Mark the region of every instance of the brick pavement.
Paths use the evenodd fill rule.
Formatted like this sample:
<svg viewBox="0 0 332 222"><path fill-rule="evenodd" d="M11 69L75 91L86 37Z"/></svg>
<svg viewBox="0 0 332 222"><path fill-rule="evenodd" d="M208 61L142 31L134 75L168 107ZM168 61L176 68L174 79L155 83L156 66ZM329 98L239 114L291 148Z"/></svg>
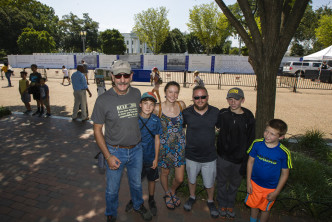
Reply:
<svg viewBox="0 0 332 222"><path fill-rule="evenodd" d="M0 222L12 221L33 222L38 221L42 222L105 221L104 213L105 203L104 196L105 184L104 175L99 172L94 157L98 150L94 141L91 122L73 122L68 118L43 118L14 114L10 116L0 119L0 135L1 139L0 152ZM189 221L193 222L200 221L217 221L210 218L205 201L197 201L192 212L185 212L181 207L172 211L166 209L162 198L163 192L159 182L156 187L156 200L158 208L158 216L154 217L152 221ZM125 213L124 209L129 197L126 175L121 182L119 214L118 221L143 221L136 212ZM248 209L241 207L235 210L239 217L235 221L248 221ZM148 199L146 180L143 184L144 200ZM283 216L274 217L271 221L287 221ZM216 219L220 221L228 221L225 219ZM186 201L181 197L182 202Z"/></svg>

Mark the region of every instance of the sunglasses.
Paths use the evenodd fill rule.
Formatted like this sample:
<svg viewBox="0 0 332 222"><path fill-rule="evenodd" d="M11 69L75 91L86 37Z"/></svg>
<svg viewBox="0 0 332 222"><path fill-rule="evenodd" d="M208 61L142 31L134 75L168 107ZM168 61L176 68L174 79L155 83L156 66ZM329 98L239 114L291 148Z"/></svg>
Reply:
<svg viewBox="0 0 332 222"><path fill-rule="evenodd" d="M207 98L207 96L196 96L192 98L196 99L194 100L205 99Z"/></svg>
<svg viewBox="0 0 332 222"><path fill-rule="evenodd" d="M121 79L122 75L126 80L128 77L129 79L131 74L118 74L113 76L117 79Z"/></svg>

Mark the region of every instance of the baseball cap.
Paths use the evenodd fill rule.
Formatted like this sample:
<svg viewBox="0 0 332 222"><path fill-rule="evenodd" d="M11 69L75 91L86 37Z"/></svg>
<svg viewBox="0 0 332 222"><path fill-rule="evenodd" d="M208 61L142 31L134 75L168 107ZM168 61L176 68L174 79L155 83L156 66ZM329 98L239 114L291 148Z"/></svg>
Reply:
<svg viewBox="0 0 332 222"><path fill-rule="evenodd" d="M155 95L151 92L147 92L143 93L143 94L141 98L141 101L146 98L150 98L151 99L155 102L157 102L157 99Z"/></svg>
<svg viewBox="0 0 332 222"><path fill-rule="evenodd" d="M242 99L240 98L244 98L244 93L242 89L235 87L236 88L232 88L228 91L227 96L226 98L228 99L229 98L233 98L237 100Z"/></svg>
<svg viewBox="0 0 332 222"><path fill-rule="evenodd" d="M116 60L112 66L113 75L117 75L121 73L131 74L131 67L129 63L130 62L119 60L117 60L117 62Z"/></svg>

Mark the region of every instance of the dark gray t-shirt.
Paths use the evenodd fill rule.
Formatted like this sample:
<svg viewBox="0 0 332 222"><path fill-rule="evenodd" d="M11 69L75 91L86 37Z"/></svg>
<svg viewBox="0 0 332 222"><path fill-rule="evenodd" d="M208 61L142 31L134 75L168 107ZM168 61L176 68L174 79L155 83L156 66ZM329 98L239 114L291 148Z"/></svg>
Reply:
<svg viewBox="0 0 332 222"><path fill-rule="evenodd" d="M139 109L139 103L141 98L141 94L138 88L129 87L128 93L124 95L119 95L115 92L113 88L110 89L101 95L97 98L91 118L95 124L105 124L105 140L107 144L112 145L116 145L127 146L139 144L141 137L138 121Z"/></svg>
<svg viewBox="0 0 332 222"><path fill-rule="evenodd" d="M197 162L204 163L213 161L217 159L217 154L215 144L215 127L217 123L219 111L216 107L209 105L207 111L202 115L198 113L194 110L194 106L190 106L183 110L184 123L187 127L186 134L186 140L185 157L190 160Z"/></svg>

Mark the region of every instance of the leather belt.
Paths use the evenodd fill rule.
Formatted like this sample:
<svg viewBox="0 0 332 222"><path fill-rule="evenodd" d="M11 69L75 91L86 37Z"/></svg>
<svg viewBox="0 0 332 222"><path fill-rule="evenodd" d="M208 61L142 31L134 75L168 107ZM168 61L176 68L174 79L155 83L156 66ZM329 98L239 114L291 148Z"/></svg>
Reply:
<svg viewBox="0 0 332 222"><path fill-rule="evenodd" d="M111 145L114 147L122 148L127 149L131 149L135 147L136 145L125 146L119 145Z"/></svg>

